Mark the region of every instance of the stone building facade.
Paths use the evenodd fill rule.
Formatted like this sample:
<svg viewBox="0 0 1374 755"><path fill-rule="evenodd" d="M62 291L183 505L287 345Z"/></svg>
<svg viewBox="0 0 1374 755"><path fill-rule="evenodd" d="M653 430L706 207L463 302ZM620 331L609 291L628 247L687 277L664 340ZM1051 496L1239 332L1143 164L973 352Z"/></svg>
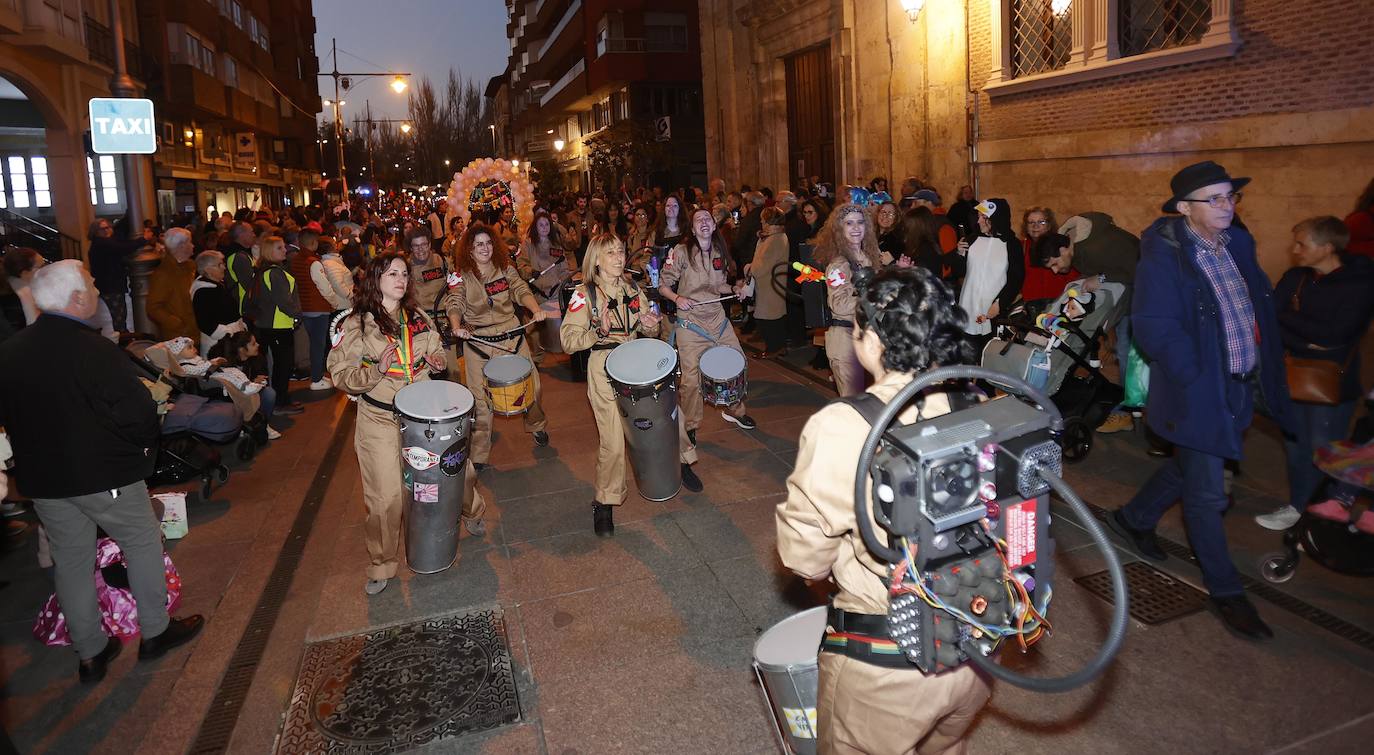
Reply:
<svg viewBox="0 0 1374 755"><path fill-rule="evenodd" d="M961 184L974 184L978 196L1006 196L1015 211L1046 204L1062 216L1091 209L1108 212L1136 232L1157 216L1172 173L1188 163L1213 158L1235 174L1251 177L1240 213L1257 236L1266 270L1275 275L1288 265L1289 230L1296 221L1315 214L1345 215L1374 173L1374 48L1374 18L1368 0L1317 0L1299 5L1275 0L760 0L700 0L708 163L711 175L737 182L791 185L802 175L830 173L841 186L884 174L895 185L905 175L921 176L951 199ZM799 91L798 55L824 56L825 79L827 112L789 113L788 95ZM795 145L788 145L803 118L833 135L833 157L823 150L824 165L798 165Z"/></svg>

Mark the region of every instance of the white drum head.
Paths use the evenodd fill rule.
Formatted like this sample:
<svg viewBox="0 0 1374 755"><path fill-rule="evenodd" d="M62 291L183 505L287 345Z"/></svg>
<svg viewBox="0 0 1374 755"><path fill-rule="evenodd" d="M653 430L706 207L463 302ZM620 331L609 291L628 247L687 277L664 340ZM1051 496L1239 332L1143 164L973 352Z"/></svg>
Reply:
<svg viewBox="0 0 1374 755"><path fill-rule="evenodd" d="M628 385L649 385L657 382L671 373L677 365L676 351L669 344L656 339L643 338L623 343L612 350L606 362L606 370L609 377L617 382Z"/></svg>
<svg viewBox="0 0 1374 755"><path fill-rule="evenodd" d="M439 421L459 417L471 411L474 405L474 395L464 386L454 382L442 380L426 380L403 387L395 394L394 405L399 414L415 419Z"/></svg>
<svg viewBox="0 0 1374 755"><path fill-rule="evenodd" d="M731 379L739 375L744 371L746 362L742 353L729 346L714 346L704 352L699 363L699 367L702 374L714 380L723 381Z"/></svg>
<svg viewBox="0 0 1374 755"><path fill-rule="evenodd" d="M819 606L794 615L782 620L764 632L756 643L754 651L755 660L761 666L772 666L779 667L814 664L827 624L827 607Z"/></svg>
<svg viewBox="0 0 1374 755"><path fill-rule="evenodd" d="M498 386L511 385L525 379L532 372L532 363L524 357L519 355L501 355L494 357L487 362L483 369L483 376L489 384Z"/></svg>

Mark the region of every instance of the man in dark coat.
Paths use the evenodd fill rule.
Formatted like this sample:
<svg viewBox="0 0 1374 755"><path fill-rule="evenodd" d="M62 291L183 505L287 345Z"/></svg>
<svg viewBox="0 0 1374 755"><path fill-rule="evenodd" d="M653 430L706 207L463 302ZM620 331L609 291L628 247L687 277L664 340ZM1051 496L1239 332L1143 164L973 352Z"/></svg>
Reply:
<svg viewBox="0 0 1374 755"><path fill-rule="evenodd" d="M36 274L31 285L40 315L33 324L0 345L0 420L13 442L16 482L23 494L31 498L50 539L56 589L74 646L80 658L79 679L90 684L101 680L121 648L120 640L104 635L94 579L97 526L110 535L125 555L130 588L136 601L141 634L140 659L155 658L196 636L204 621L200 615L170 620L166 608L166 587L160 529L143 479L152 474L160 428L155 403L124 352L84 323L97 312L99 299L90 274L75 259L47 265Z"/></svg>
<svg viewBox="0 0 1374 755"><path fill-rule="evenodd" d="M1223 486L1225 461L1242 458L1244 432L1250 426L1257 400L1287 433L1292 429L1292 411L1284 372L1283 349L1270 282L1258 265L1253 238L1242 228L1232 226L1238 191L1250 179L1230 177L1221 166L1209 161L1186 167L1171 179L1172 196L1162 209L1176 215L1159 219L1143 234L1132 313L1134 340L1152 367L1146 420L1154 432L1176 445L1176 451L1126 506L1109 516L1111 527L1129 540L1141 556L1161 562L1167 558L1155 539L1155 528L1165 511L1181 499L1186 528L1214 608L1229 631L1250 640L1270 639L1272 632L1245 596L1241 579L1229 555L1222 518L1229 502Z"/></svg>

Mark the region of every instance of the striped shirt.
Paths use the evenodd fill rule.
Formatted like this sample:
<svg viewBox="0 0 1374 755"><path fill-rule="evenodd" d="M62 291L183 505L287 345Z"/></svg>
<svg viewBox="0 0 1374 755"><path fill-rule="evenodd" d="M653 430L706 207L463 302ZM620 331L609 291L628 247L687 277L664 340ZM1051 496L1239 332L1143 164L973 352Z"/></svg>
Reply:
<svg viewBox="0 0 1374 755"><path fill-rule="evenodd" d="M1219 234L1214 244L1201 237L1185 220L1184 225L1194 244L1194 258L1210 285L1220 305L1220 315L1225 334L1230 373L1238 375L1250 372L1257 365L1257 350L1256 346L1257 324L1247 285L1226 247L1230 236L1224 231Z"/></svg>

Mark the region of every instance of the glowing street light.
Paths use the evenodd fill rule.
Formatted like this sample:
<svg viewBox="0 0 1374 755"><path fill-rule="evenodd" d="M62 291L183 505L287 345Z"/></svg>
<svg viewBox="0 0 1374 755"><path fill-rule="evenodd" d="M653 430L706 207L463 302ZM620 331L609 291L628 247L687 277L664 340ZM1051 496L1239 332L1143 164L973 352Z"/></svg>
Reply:
<svg viewBox="0 0 1374 755"><path fill-rule="evenodd" d="M390 87L398 94L404 92L407 87L407 85L402 76L398 75L391 82Z"/></svg>
<svg viewBox="0 0 1374 755"><path fill-rule="evenodd" d="M554 149L560 152L564 149L565 145L564 140L560 139L556 139L553 143Z"/></svg>
<svg viewBox="0 0 1374 755"><path fill-rule="evenodd" d="M925 3L925 0L901 0L901 4L910 21L914 23L917 19Z"/></svg>
<svg viewBox="0 0 1374 755"><path fill-rule="evenodd" d="M411 124L407 122L403 122L400 126L401 133L409 134L412 129Z"/></svg>

